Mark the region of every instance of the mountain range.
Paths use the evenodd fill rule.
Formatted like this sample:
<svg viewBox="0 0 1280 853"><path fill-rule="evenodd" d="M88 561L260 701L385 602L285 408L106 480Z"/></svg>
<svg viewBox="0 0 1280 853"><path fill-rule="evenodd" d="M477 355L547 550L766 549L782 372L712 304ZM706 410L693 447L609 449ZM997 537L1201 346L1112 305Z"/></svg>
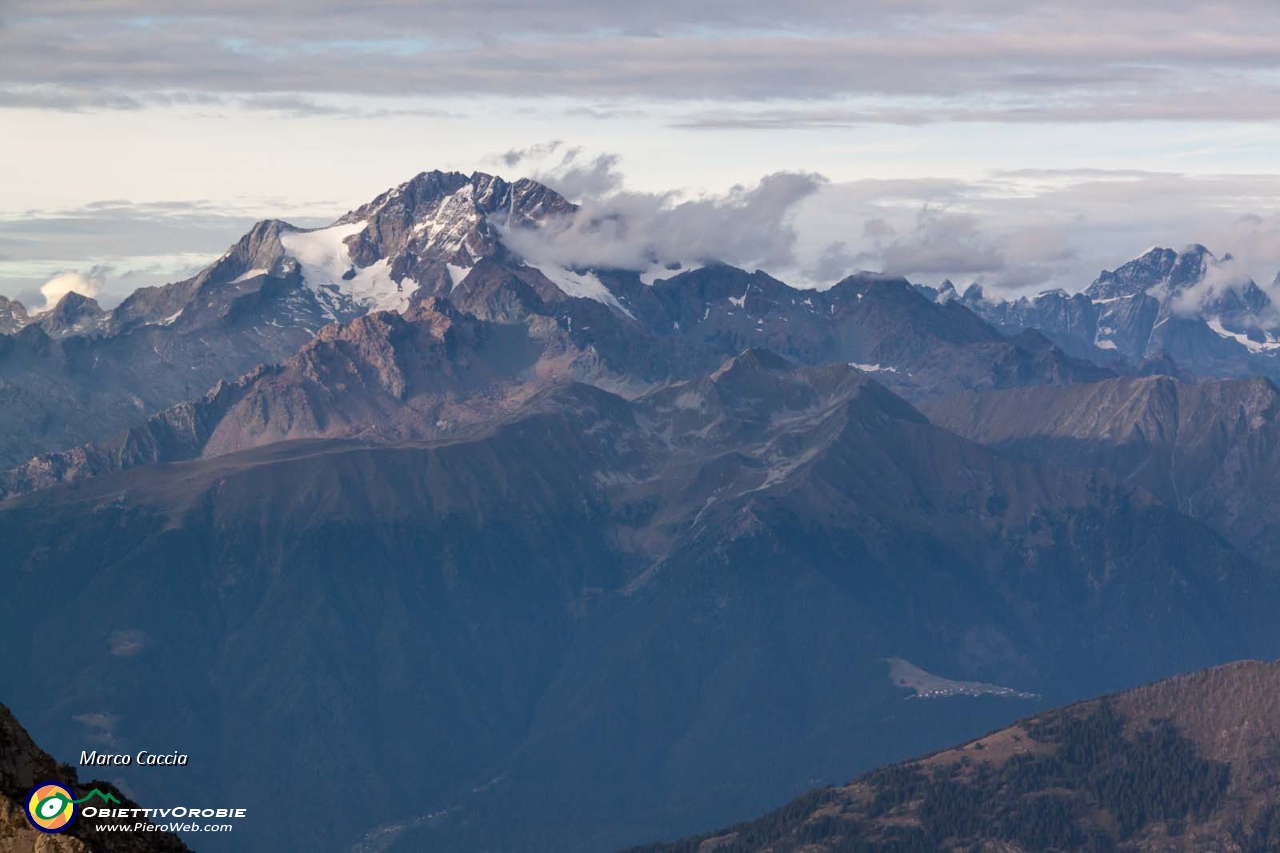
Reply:
<svg viewBox="0 0 1280 853"><path fill-rule="evenodd" d="M329 322L345 323L372 310L405 310L424 299L446 297L453 307L477 318L502 323L555 323L581 349L627 359L612 368L638 390L710 369L722 358L749 347L765 347L805 363L851 360L885 374L885 382L912 395L938 394L957 387L992 387L1108 375L1105 369L1068 357L1035 333L1008 338L960 306L932 304L902 280L869 274L852 276L824 292L795 289L760 272L750 273L713 262L696 270L572 270L550 263L528 264L505 246L501 234L514 229L533 232L574 212L574 206L545 186L524 179L513 184L488 175L426 172L326 226L309 232L275 220L261 221L214 263L188 281L139 290L110 311L73 292L46 313L29 314L18 302L0 305L1 465L16 466L34 457L109 436L265 364L284 362ZM590 365L580 365L583 378L596 380Z"/></svg>
<svg viewBox="0 0 1280 853"><path fill-rule="evenodd" d="M1256 351L1212 326L1265 317L1269 302L1239 316L1219 297L1212 316L1181 317L1181 297L1213 279L1208 253L1150 254L1063 305L1155 313L1141 346L1093 331L1080 337L980 298L923 288L898 277L858 272L818 292L714 261L682 267L656 257L648 270L570 268L530 257L528 248L579 210L538 182L430 171L315 231L266 220L192 280L139 291L109 312L72 293L45 314L6 304L11 331L1 337L0 539L6 548L0 615L0 674L8 704L56 755L99 744L191 754L181 776L120 768L118 782L145 800L214 789L239 802L277 801L279 815L200 849L595 851L685 835L749 817L814 786L960 741L1051 706L1242 658L1280 656L1279 587L1272 523L1277 391L1265 372L1270 332L1249 326ZM1187 359L1199 330L1169 349L1150 341L1197 323L1243 358ZM82 638L68 669L50 670L38 653L45 635Z"/></svg>
<svg viewBox="0 0 1280 853"><path fill-rule="evenodd" d="M1181 251L1157 247L1111 271L1103 271L1093 283L1074 295L1060 289L1014 300L988 299L979 285L972 285L960 295L949 283L938 289L925 288L921 291L941 301L957 300L996 326L1010 332L1032 329L1043 333L1070 354L1108 364L1127 363L1122 372L1186 373L1209 377L1280 376L1280 314L1268 293L1235 267L1230 254L1219 258L1198 243Z"/></svg>

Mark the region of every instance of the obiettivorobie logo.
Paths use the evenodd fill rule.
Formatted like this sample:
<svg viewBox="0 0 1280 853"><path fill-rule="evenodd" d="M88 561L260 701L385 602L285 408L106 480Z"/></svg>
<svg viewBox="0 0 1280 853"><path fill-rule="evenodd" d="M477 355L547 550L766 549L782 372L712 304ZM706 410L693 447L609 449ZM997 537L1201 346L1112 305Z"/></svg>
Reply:
<svg viewBox="0 0 1280 853"><path fill-rule="evenodd" d="M30 824L42 832L52 834L66 830L77 816L77 806L96 799L102 801L103 805L85 805L79 816L90 818L134 821L121 823L94 824L97 831L148 832L161 831L176 832L227 832L233 830L233 824L168 823L158 824L150 822L154 818L245 818L248 810L241 808L206 808L190 807L158 808L125 807L114 794L94 788L85 796L77 799L68 787L56 782L46 782L33 789L26 798L25 809Z"/></svg>
<svg viewBox="0 0 1280 853"><path fill-rule="evenodd" d="M42 832L52 834L61 832L69 826L75 817L76 806L95 798L119 805L120 801L112 793L105 793L96 788L92 790L84 797L77 799L67 787L55 782L46 782L33 789L26 800L26 814L33 827Z"/></svg>

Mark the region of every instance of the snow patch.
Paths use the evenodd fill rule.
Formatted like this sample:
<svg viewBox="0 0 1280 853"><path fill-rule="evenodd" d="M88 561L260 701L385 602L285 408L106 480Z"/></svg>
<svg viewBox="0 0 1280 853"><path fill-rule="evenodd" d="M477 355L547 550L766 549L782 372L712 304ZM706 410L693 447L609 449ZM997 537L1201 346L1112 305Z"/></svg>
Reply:
<svg viewBox="0 0 1280 853"><path fill-rule="evenodd" d="M451 287L457 287L470 272L472 268L447 263L446 265L451 281Z"/></svg>
<svg viewBox="0 0 1280 853"><path fill-rule="evenodd" d="M1030 693L999 685L980 682L954 680L933 674L901 658L886 658L889 668L889 678L896 687L912 691L914 695L907 698L920 699L944 698L960 696L975 697L988 695L1005 698L1030 700L1040 698L1038 694Z"/></svg>
<svg viewBox="0 0 1280 853"><path fill-rule="evenodd" d="M313 291L331 287L369 310L387 310L402 311L407 308L414 287L404 287L392 280L388 260L382 259L367 267L356 269L344 241L365 228L366 222L340 224L311 231L294 231L281 234L280 239L285 251L301 266L304 283Z"/></svg>
<svg viewBox="0 0 1280 853"><path fill-rule="evenodd" d="M1231 339L1244 346L1251 352L1256 353L1280 349L1280 342L1273 340L1270 334L1266 342L1253 341L1244 334L1231 332L1223 327L1220 318L1216 317L1206 320L1207 326L1222 338Z"/></svg>
<svg viewBox="0 0 1280 853"><path fill-rule="evenodd" d="M850 362L849 365L863 372L877 372L898 373L897 368L890 366L883 366L877 363L873 364L862 364Z"/></svg>
<svg viewBox="0 0 1280 853"><path fill-rule="evenodd" d="M266 274L270 271L265 268L256 268L247 271L229 282L233 284L241 282Z"/></svg>
<svg viewBox="0 0 1280 853"><path fill-rule="evenodd" d="M579 273L551 263L538 263L536 268L563 292L570 297L591 299L613 307L630 317L635 318L605 286L593 272Z"/></svg>

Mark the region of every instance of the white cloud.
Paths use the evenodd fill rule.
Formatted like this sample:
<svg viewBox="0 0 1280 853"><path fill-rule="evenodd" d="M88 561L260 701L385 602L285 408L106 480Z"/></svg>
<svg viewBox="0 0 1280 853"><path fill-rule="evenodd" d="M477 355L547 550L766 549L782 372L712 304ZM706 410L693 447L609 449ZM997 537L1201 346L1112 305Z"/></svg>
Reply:
<svg viewBox="0 0 1280 853"><path fill-rule="evenodd" d="M1005 262L1002 251L990 243L981 231L979 219L973 214L944 212L925 205L918 212L914 226L908 233L900 235L895 231L889 241L877 241L863 254L886 272L903 275L924 274L977 274L1004 270Z"/></svg>
<svg viewBox="0 0 1280 853"><path fill-rule="evenodd" d="M1272 174L1183 174L1132 169L1044 168L989 172L975 177L833 180L814 173L780 171L721 192L634 190L616 155L553 141L506 151L476 163L511 179L531 174L581 203L580 213L537 232L509 232L508 243L527 258L571 268L610 267L647 271L658 261L693 265L718 260L753 270L758 268L798 286L826 287L858 269L885 270L933 285L949 277L959 288L976 281L992 292L1020 293L1060 287L1073 292L1152 245L1204 244L1220 256L1233 253L1232 276L1269 286L1280 267L1280 176ZM115 301L137 286L181 279L236 240L250 224L205 202L193 213L178 205L179 214L111 201L87 210L0 220L1 291L31 292L43 278L23 278L34 270L65 269L40 291L48 304L71 290ZM155 257L103 258L104 246L124 246L140 252L150 243L191 240L194 234L213 253ZM85 254L42 258L35 254L46 246L81 247ZM364 199L353 199L350 205L334 206L326 222ZM258 208L260 217L284 213L267 204Z"/></svg>
<svg viewBox="0 0 1280 853"><path fill-rule="evenodd" d="M568 146L558 139L506 151L501 154L484 159L511 174L519 174L547 185L572 201L602 197L621 190L624 176L618 171L619 155L612 153L588 154L582 146Z"/></svg>
<svg viewBox="0 0 1280 853"><path fill-rule="evenodd" d="M1178 248L1198 242L1236 258L1187 298L1213 298L1211 287L1237 286L1251 277L1266 288L1280 268L1280 177L1264 175L1191 176L1135 170L1043 169L991 173L982 178L829 181L820 175L782 172L722 194L629 193L613 158L589 158L571 148L576 163L608 162L601 195L582 198L581 213L542 232L509 233L509 242L528 257L571 267L606 266L642 270L672 259L687 265L716 260L766 272L799 286L825 287L860 269L885 271L932 284L948 278L962 287L976 280L991 291L1028 292L1060 287L1072 292L1086 287L1102 269L1114 268L1154 243ZM557 144L509 153L516 168L552 159L559 165L563 147ZM555 185L555 170L538 167L534 173Z"/></svg>
<svg viewBox="0 0 1280 853"><path fill-rule="evenodd" d="M834 242L843 242L841 257L852 268L887 269L933 284L950 277L960 287L974 280L995 291L1035 291L1058 286L1072 292L1087 286L1101 270L1113 268L1153 244L1177 248L1201 242L1219 255L1234 254L1233 275L1269 284L1280 267L1280 177L1269 175L1223 175L1195 176L1127 170L1037 170L1026 172L999 172L968 180L867 180L829 183L797 207L792 223L799 236L794 252L800 271L820 286L832 282L830 266L816 277L812 259L822 258Z"/></svg>
<svg viewBox="0 0 1280 853"><path fill-rule="evenodd" d="M720 261L747 268L782 269L794 267L797 235L790 221L797 206L826 182L815 174L783 172L768 175L752 186L737 186L722 194L705 194L689 197L679 192L645 193L622 190L623 180L614 171L614 158L595 157L577 185L581 188L607 188L606 194L581 198L578 214L550 224L539 230L511 230L505 234L508 243L527 258L572 267L598 266L642 271L659 262L675 261L688 266ZM553 174L551 184L558 185Z"/></svg>
<svg viewBox="0 0 1280 853"><path fill-rule="evenodd" d="M39 288L45 300L45 305L39 310L50 310L68 293L75 292L94 299L101 291L106 278L92 269L88 274L73 270L67 270L51 278Z"/></svg>

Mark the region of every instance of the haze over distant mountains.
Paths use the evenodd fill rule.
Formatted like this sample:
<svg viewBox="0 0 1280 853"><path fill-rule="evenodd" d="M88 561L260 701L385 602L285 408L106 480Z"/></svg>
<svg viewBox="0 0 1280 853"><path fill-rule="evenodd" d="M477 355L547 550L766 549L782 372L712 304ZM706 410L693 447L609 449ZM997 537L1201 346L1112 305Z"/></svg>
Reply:
<svg viewBox="0 0 1280 853"><path fill-rule="evenodd" d="M684 376L744 347L763 346L808 363L845 359L879 371L887 382L914 397L985 384L1002 385L1136 371L1209 376L1277 375L1280 317L1265 290L1233 272L1229 255L1219 260L1202 247L1152 250L1072 295L1058 290L1010 302L988 300L979 288L916 288L943 310L933 310L892 291L894 280L862 273L823 291L796 290L762 273L750 273L705 260L697 270L654 256L647 271L572 268L525 258L507 244L536 248L540 233L557 234L575 215L575 206L533 180L508 182L490 175L426 172L316 231L302 231L280 221L261 221L216 262L188 281L139 290L110 312L73 291L44 313L31 314L21 304L0 298L0 333L6 334L0 365L5 397L0 465L12 465L116 432L262 364L283 362L328 322L343 322L374 310L402 310L423 299L447 295L452 306L481 318L511 322L549 305L563 314L586 310L573 301L586 298L609 308L610 335L676 342L687 351L664 365L650 365L642 383ZM578 222L574 232L625 227L625 222ZM877 290L875 307L855 312L855 304L869 287ZM908 340L896 340L893 323L909 325ZM878 324L870 334L851 325Z"/></svg>
<svg viewBox="0 0 1280 853"><path fill-rule="evenodd" d="M1036 328L1071 353L1105 362L1120 358L1134 365L1162 361L1164 371L1180 368L1191 373L1210 376L1276 375L1276 359L1280 349L1280 313L1265 290L1233 268L1230 254L1220 259L1198 244L1181 251L1156 247L1113 271L1104 271L1091 285L1075 295L1056 290L1012 301L988 301L979 286L969 287L959 299L974 311L1005 330ZM932 291L939 300L957 298L954 288Z"/></svg>
<svg viewBox="0 0 1280 853"><path fill-rule="evenodd" d="M259 223L214 264L188 281L138 291L110 312L72 292L46 314L30 316L17 304L6 304L8 324L0 370L6 394L0 464L18 465L38 453L60 450L122 429L262 364L283 362L328 322L343 322L373 310L402 310L427 298L446 295L452 307L484 320L519 323L535 315L555 317L555 325L534 333L567 335L575 348L606 363L575 368L585 377L612 369L616 381L641 388L708 369L725 356L750 346L763 346L808 363L844 359L881 371L891 384L927 395L951 387L1051 380L1080 373L1102 376L1106 371L1065 358L1038 335L1008 339L958 306L931 306L908 291L905 280L857 275L824 292L799 291L765 275L714 264L690 271L657 259L649 271L572 270L545 262L532 267L506 246L501 234L556 226L574 207L537 182L430 172L395 188L323 229L303 232L277 220ZM628 363L609 366L610 351L628 351ZM638 363L633 350L646 350Z"/></svg>
<svg viewBox="0 0 1280 853"><path fill-rule="evenodd" d="M1280 655L1273 514L1277 414L1271 301L1201 249L1149 252L1081 292L1004 304L875 273L852 274L824 290L800 290L759 271L654 257L646 270L570 267L535 259L537 241L577 214L571 203L534 181L428 171L316 231L263 221L193 279L139 291L109 312L72 293L43 315L7 303L0 349L0 538L10 553L0 614L0 678L19 717L59 756L90 742L182 748L193 760L165 794L211 789L255 803L288 788L277 821L240 834L267 849L594 851L694 833L759 813L808 788L985 732L1039 709L1234 659ZM38 638L46 633L87 639L73 675L40 666ZM149 798L155 779L128 771L121 779ZM47 608L50 578L64 591L59 608Z"/></svg>

